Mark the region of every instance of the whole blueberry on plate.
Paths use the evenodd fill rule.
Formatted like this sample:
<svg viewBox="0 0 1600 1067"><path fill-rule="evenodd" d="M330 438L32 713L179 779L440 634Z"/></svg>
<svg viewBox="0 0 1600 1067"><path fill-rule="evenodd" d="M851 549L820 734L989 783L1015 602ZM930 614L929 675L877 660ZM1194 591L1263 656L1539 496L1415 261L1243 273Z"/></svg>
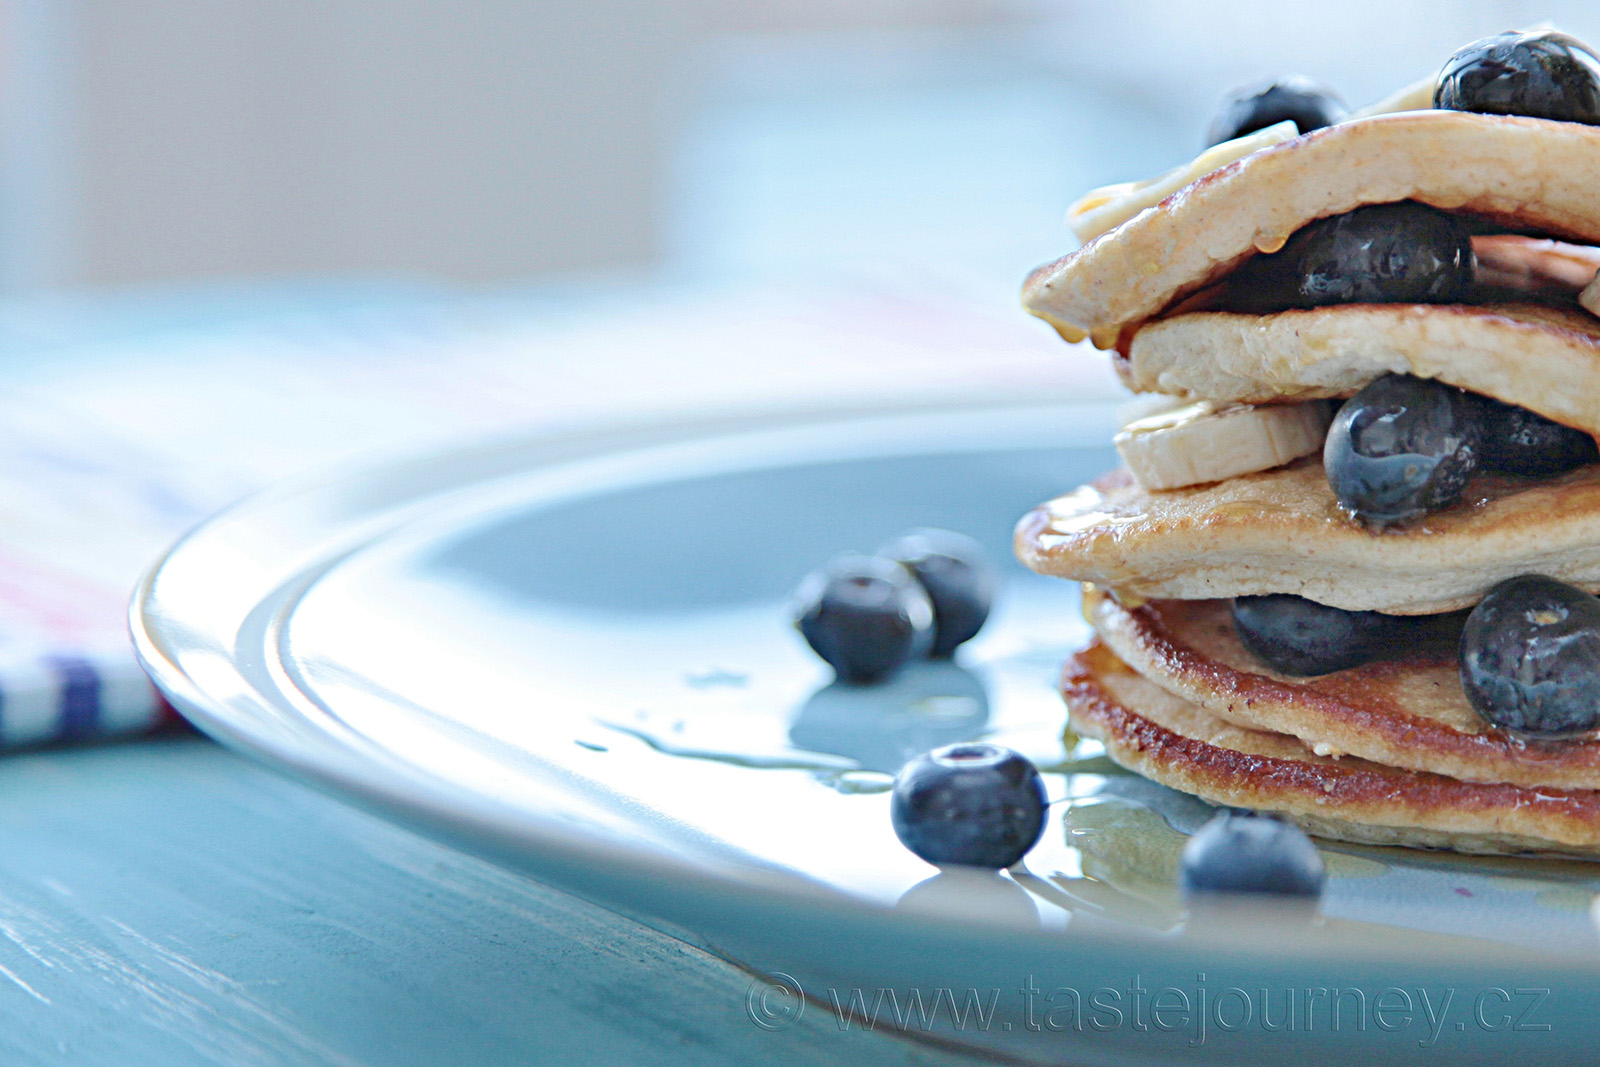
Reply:
<svg viewBox="0 0 1600 1067"><path fill-rule="evenodd" d="M1230 91L1207 131L1207 145L1214 145L1235 139L1287 120L1293 121L1301 134L1342 121L1348 113L1344 102L1332 88L1300 75L1287 75L1239 87Z"/></svg>
<svg viewBox="0 0 1600 1067"><path fill-rule="evenodd" d="M910 531L879 549L878 555L897 561L910 569L927 592L934 611L935 633L929 655L935 658L949 658L957 647L977 634L988 617L994 597L995 577L978 542L970 537L947 530L924 528Z"/></svg>
<svg viewBox="0 0 1600 1067"><path fill-rule="evenodd" d="M1469 615L1460 640L1460 679L1470 703L1487 722L1503 729L1539 738L1559 738L1586 734L1600 727L1600 599L1572 586L1542 575L1523 575L1496 585Z"/></svg>
<svg viewBox="0 0 1600 1067"><path fill-rule="evenodd" d="M1527 409L1482 395L1474 397L1480 409L1480 469L1529 476L1551 476L1600 460L1595 438L1585 432L1554 422Z"/></svg>
<svg viewBox="0 0 1600 1067"><path fill-rule="evenodd" d="M971 742L938 748L907 763L897 775L889 808L895 833L911 852L935 865L958 864L998 869L1011 867L1021 860L1043 834L1048 802L1041 776L1031 762L1013 750L989 743Z"/></svg>
<svg viewBox="0 0 1600 1067"><path fill-rule="evenodd" d="M1467 229L1455 216L1418 202L1402 201L1366 206L1310 223L1295 232L1278 252L1254 256L1235 271L1228 283L1228 305L1241 312L1260 313L1352 303L1449 303L1467 298L1477 266Z"/></svg>
<svg viewBox="0 0 1600 1067"><path fill-rule="evenodd" d="M1433 380L1389 373L1373 381L1344 403L1332 422L1323 450L1326 475L1340 505L1363 521L1379 526L1408 521L1456 502L1477 464L1480 436L1477 405L1461 390Z"/></svg>
<svg viewBox="0 0 1600 1067"><path fill-rule="evenodd" d="M933 609L926 593L908 569L888 559L847 553L803 579L794 596L793 612L796 626L812 649L835 669L841 681L853 684L870 684L890 676L915 655L923 654L932 638Z"/></svg>
<svg viewBox="0 0 1600 1067"><path fill-rule="evenodd" d="M1439 75L1434 96L1435 108L1493 114L1516 115L1600 125L1600 61L1592 50L1572 37L1548 29L1527 32L1509 32L1480 39L1452 54Z"/></svg>
<svg viewBox="0 0 1600 1067"><path fill-rule="evenodd" d="M1189 839L1182 851L1180 865L1181 888L1186 896L1199 893L1251 893L1314 897L1320 894L1325 878L1325 869L1318 850L1300 828L1277 815L1252 811L1224 809Z"/></svg>
<svg viewBox="0 0 1600 1067"><path fill-rule="evenodd" d="M1280 673L1304 677L1322 675L1359 665L1380 656L1393 636L1405 625L1402 620L1376 612L1343 610L1290 594L1235 597L1232 610L1237 636L1248 650Z"/></svg>

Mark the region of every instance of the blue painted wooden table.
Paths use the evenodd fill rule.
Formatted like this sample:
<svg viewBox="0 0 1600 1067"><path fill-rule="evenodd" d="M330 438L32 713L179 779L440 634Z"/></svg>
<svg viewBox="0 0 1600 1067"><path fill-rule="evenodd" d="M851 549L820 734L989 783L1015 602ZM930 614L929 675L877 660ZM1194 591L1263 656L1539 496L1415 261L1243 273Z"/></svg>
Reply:
<svg viewBox="0 0 1600 1067"><path fill-rule="evenodd" d="M842 1032L836 1019L818 1010L783 1032L761 1031L744 1014L749 975L691 945L370 816L197 738L185 736L94 748L15 755L0 761L0 1061L6 1064L189 1065L647 1063L966 1064L968 1056L878 1033Z"/></svg>

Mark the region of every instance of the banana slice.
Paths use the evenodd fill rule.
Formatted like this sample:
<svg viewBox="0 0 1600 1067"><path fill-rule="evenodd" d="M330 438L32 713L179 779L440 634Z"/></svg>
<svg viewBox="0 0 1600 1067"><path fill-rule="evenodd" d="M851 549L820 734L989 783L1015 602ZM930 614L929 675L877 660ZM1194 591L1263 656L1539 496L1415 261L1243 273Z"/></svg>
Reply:
<svg viewBox="0 0 1600 1067"><path fill-rule="evenodd" d="M1600 317L1600 270L1580 293L1579 300L1581 305L1592 314Z"/></svg>
<svg viewBox="0 0 1600 1067"><path fill-rule="evenodd" d="M1129 423L1113 438L1118 451L1139 484L1149 489L1168 489L1221 480L1286 464L1321 449L1332 417L1331 406L1325 402L1250 405L1212 401L1201 401Z"/></svg>

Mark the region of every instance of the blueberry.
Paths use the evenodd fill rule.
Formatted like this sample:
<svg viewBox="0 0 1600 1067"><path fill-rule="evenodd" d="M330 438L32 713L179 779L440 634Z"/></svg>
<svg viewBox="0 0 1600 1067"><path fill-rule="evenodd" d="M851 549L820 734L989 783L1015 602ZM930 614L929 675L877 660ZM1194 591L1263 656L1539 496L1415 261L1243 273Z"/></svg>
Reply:
<svg viewBox="0 0 1600 1067"><path fill-rule="evenodd" d="M1462 301L1468 296L1476 267L1468 230L1455 216L1415 201L1369 205L1312 222L1294 233L1279 252L1253 256L1231 274L1228 284L1228 305L1241 312L1259 313L1351 303L1445 303Z"/></svg>
<svg viewBox="0 0 1600 1067"><path fill-rule="evenodd" d="M897 775L889 807L895 833L909 850L932 864L959 864L998 869L1014 866L1038 841L1043 832L1048 802L1041 777L1031 761L1009 749L989 743L967 743L938 748L909 762Z"/></svg>
<svg viewBox="0 0 1600 1067"><path fill-rule="evenodd" d="M1600 460L1594 437L1582 431L1562 425L1526 409L1483 396L1475 396L1479 408L1480 438L1479 468L1486 470L1530 476L1551 476Z"/></svg>
<svg viewBox="0 0 1600 1067"><path fill-rule="evenodd" d="M1330 426L1323 451L1326 474L1340 504L1361 520L1379 526L1408 521L1457 501L1476 466L1480 438L1476 405L1463 391L1436 381L1391 373L1374 380L1343 404Z"/></svg>
<svg viewBox="0 0 1600 1067"><path fill-rule="evenodd" d="M1600 599L1557 580L1539 575L1525 575L1502 582L1491 590L1470 614L1460 639L1460 678L1468 699L1483 718L1496 727L1534 737L1557 738L1585 734L1600 726Z"/></svg>
<svg viewBox="0 0 1600 1067"><path fill-rule="evenodd" d="M1299 676L1316 676L1350 668L1380 657L1394 636L1406 625L1403 619L1370 611L1346 611L1288 593L1235 598L1232 609L1236 632L1247 649L1278 672Z"/></svg>
<svg viewBox="0 0 1600 1067"><path fill-rule="evenodd" d="M1435 108L1491 114L1516 115L1600 125L1600 58L1583 43L1556 31L1542 30L1523 33L1509 32L1481 39L1452 54L1438 77L1434 97Z"/></svg>
<svg viewBox="0 0 1600 1067"><path fill-rule="evenodd" d="M817 654L834 667L841 681L854 685L877 682L898 670L908 659L923 652L932 636L932 607L925 592L908 569L890 560L852 554L839 557L803 580L795 594L794 615L797 628Z"/></svg>
<svg viewBox="0 0 1600 1067"><path fill-rule="evenodd" d="M1413 651L1456 648L1467 612L1406 616L1339 609L1288 593L1235 598L1232 610L1236 633L1247 650L1281 673L1299 676L1316 676Z"/></svg>
<svg viewBox="0 0 1600 1067"><path fill-rule="evenodd" d="M1286 120L1293 120L1301 134L1343 121L1348 112L1343 101L1332 88L1300 75L1289 75L1238 87L1230 91L1207 131L1207 145L1214 145L1240 137Z"/></svg>
<svg viewBox="0 0 1600 1067"><path fill-rule="evenodd" d="M910 569L927 592L934 609L935 634L929 655L935 658L950 658L958 646L977 634L987 619L994 597L995 578L977 541L964 535L940 529L918 529L909 532L879 550L879 555L897 561Z"/></svg>
<svg viewBox="0 0 1600 1067"><path fill-rule="evenodd" d="M1181 887L1185 895L1200 893L1255 893L1314 897L1320 894L1326 874L1319 852L1304 832L1283 818L1267 813L1224 809L1189 839L1182 852L1180 866Z"/></svg>

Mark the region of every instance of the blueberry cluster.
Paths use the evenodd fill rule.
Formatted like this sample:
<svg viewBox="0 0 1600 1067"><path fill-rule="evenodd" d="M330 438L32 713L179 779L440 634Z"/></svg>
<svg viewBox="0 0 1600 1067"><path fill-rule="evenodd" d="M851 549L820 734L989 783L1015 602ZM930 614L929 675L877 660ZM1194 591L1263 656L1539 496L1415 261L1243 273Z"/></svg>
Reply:
<svg viewBox="0 0 1600 1067"><path fill-rule="evenodd" d="M1383 526L1408 522L1458 501L1474 471L1532 476L1552 476L1600 459L1594 437L1523 409L1428 379L1391 373L1373 381L1344 403L1332 422L1324 447L1324 464L1331 487L1343 508L1368 525Z"/></svg>
<svg viewBox="0 0 1600 1067"><path fill-rule="evenodd" d="M882 546L875 555L845 554L804 578L794 597L795 624L814 651L834 668L841 682L860 686L884 681L915 657L946 659L981 630L990 612L996 579L976 540L950 531L924 528L908 532ZM914 854L936 865L966 865L997 869L1014 866L1041 837L1048 804L1041 775L1030 761L1013 750L989 743L971 742L938 748L909 761L897 775L891 798L891 819L897 836Z"/></svg>
<svg viewBox="0 0 1600 1067"><path fill-rule="evenodd" d="M1294 234L1279 252L1255 256L1234 272L1227 285L1227 306L1248 314L1349 303L1454 302L1465 298L1475 271L1468 229L1457 217L1436 208L1410 201L1372 205L1310 223ZM1435 108L1600 124L1600 58L1578 40L1552 31L1501 34L1477 41L1452 55L1435 81ZM1334 90L1299 75L1234 89L1210 125L1209 138L1213 145L1289 119L1302 134L1342 121L1348 112Z"/></svg>
<svg viewBox="0 0 1600 1067"><path fill-rule="evenodd" d="M1526 410L1427 380L1392 373L1376 380L1344 404L1328 434L1323 457L1329 480L1343 507L1374 527L1408 522L1457 502L1475 470L1535 476L1555 475L1600 458L1593 438ZM1476 268L1468 228L1457 216L1421 203L1404 201L1366 206L1307 224L1274 253L1257 255L1236 269L1228 280L1225 301L1232 310L1257 314L1351 303L1430 303L1463 301L1470 297ZM1452 55L1435 82L1435 108L1600 124L1600 58L1573 37L1545 30L1485 37ZM1346 113L1342 100L1329 88L1297 76L1238 89L1226 100L1210 131L1214 143L1288 119L1303 133L1340 121Z"/></svg>
<svg viewBox="0 0 1600 1067"><path fill-rule="evenodd" d="M835 669L840 680L848 684L872 684L887 679L913 658L951 658L958 646L975 636L987 620L996 581L976 540L947 530L920 529L911 531L880 548L876 555L845 554L804 578L794 595L794 623L811 648Z"/></svg>
<svg viewBox="0 0 1600 1067"><path fill-rule="evenodd" d="M1600 727L1600 598L1546 576L1525 574L1496 585L1471 612L1429 616L1395 616L1367 611L1345 611L1290 594L1235 598L1233 609L1234 626L1242 644L1275 671L1296 676L1322 675L1431 646L1456 646L1461 682L1470 703L1489 725L1527 737L1554 739L1590 734Z"/></svg>

